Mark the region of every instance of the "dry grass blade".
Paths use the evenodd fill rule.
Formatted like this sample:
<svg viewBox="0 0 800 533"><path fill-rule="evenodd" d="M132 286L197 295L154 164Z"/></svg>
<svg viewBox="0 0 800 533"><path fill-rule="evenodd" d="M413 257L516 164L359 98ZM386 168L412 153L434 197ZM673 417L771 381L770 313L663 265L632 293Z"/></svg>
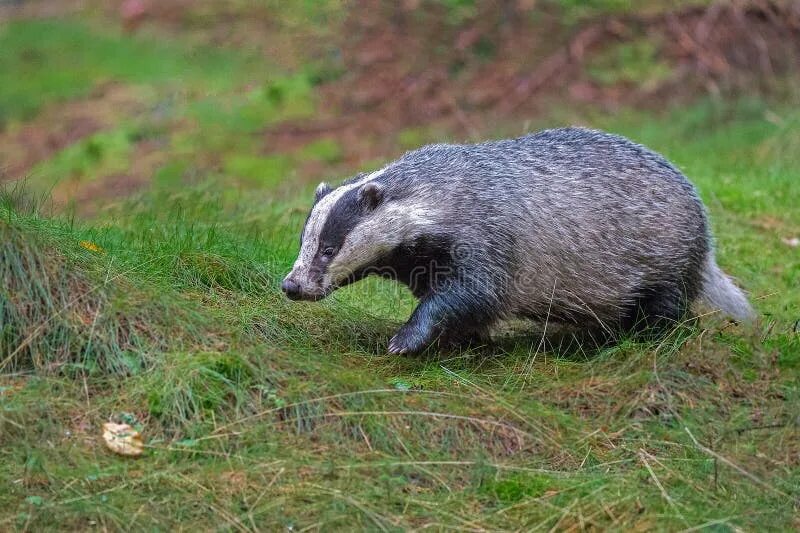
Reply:
<svg viewBox="0 0 800 533"><path fill-rule="evenodd" d="M502 406L519 421L531 427L554 446L559 447L559 443L548 433L546 429L536 424L534 420L528 417L523 416L512 404L497 394L478 385L472 381L445 367L440 365L444 372L484 395L494 404L498 404Z"/></svg>
<svg viewBox="0 0 800 533"><path fill-rule="evenodd" d="M649 455L645 450L639 448L638 454L640 459L645 466L654 482L665 500L669 505L681 519L682 521L686 522L685 518L678 508L673 499L669 495L664 487L656 475L647 459Z"/></svg>
<svg viewBox="0 0 800 533"><path fill-rule="evenodd" d="M32 330L0 363L0 371L5 370L8 365L24 350L30 346L33 341L47 329L48 325L60 317L79 303L96 293L107 287L112 283L130 274L147 265L160 259L159 257L152 257L131 268L122 271L112 276L108 275L104 281L95 284L79 294L73 297L53 312L38 324L31 324ZM91 334L88 341L91 343Z"/></svg>
<svg viewBox="0 0 800 533"><path fill-rule="evenodd" d="M697 448L710 456L715 458L732 468L758 485L774 493L791 500L796 498L767 483L730 460L725 457L701 444L687 427L683 427Z"/></svg>
<svg viewBox="0 0 800 533"><path fill-rule="evenodd" d="M331 495L344 501L351 505L360 511L371 520L374 525L383 532L387 532L389 531L385 524L386 523L393 524L394 522L388 518L373 511L362 503L336 489L331 489L317 485L312 484L311 487L323 493Z"/></svg>
<svg viewBox="0 0 800 533"><path fill-rule="evenodd" d="M452 420L457 420L470 422L479 425L487 425L501 428L509 430L520 436L534 438L531 434L514 426L501 422L493 420L471 416L429 411L395 410L365 410L363 411L351 411L310 414L304 416L303 419L346 417L371 416L408 416L438 418ZM291 422L299 419L302 417L290 417L282 420L281 422Z"/></svg>
<svg viewBox="0 0 800 533"><path fill-rule="evenodd" d="M234 426L249 423L264 417L294 408L317 403L322 403L334 400L352 397L379 394L410 395L423 395L448 397L469 400L482 399L463 394L441 391L411 389L407 390L391 389L367 389L369 390L354 391L317 397L297 402L290 403L284 406L267 409L235 420L226 424L219 426L214 429L213 433L218 434L223 432Z"/></svg>

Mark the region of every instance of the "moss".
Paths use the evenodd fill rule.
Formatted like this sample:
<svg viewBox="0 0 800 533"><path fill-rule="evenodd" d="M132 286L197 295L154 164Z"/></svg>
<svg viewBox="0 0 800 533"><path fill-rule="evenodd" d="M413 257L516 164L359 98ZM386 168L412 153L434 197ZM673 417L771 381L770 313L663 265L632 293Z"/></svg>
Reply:
<svg viewBox="0 0 800 533"><path fill-rule="evenodd" d="M654 86L668 78L672 75L672 68L665 62L658 57L658 44L649 39L643 39L637 41L615 44L590 60L587 70L591 78L602 85L611 86L624 83L643 87Z"/></svg>
<svg viewBox="0 0 800 533"><path fill-rule="evenodd" d="M340 162L343 156L343 151L341 145L335 139L325 138L308 144L300 149L299 154L300 158L306 158L315 160L329 164L334 164Z"/></svg>
<svg viewBox="0 0 800 533"><path fill-rule="evenodd" d="M485 480L481 486L481 492L493 498L497 503L505 505L516 503L525 499L542 497L547 491L558 492L560 485L557 479L543 475L538 475L519 473L513 473L500 476L496 479Z"/></svg>
<svg viewBox="0 0 800 533"><path fill-rule="evenodd" d="M278 185L292 175L293 165L289 157L281 155L256 157L245 155L234 155L228 157L223 165L225 173L235 178L242 178L266 187Z"/></svg>

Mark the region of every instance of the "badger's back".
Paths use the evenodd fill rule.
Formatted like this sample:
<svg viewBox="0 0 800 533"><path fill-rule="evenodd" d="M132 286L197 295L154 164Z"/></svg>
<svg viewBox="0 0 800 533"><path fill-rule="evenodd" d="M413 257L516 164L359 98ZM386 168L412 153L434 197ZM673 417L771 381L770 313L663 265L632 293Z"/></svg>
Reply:
<svg viewBox="0 0 800 533"><path fill-rule="evenodd" d="M689 181L661 156L620 136L578 128L548 130L519 138L472 145L436 145L410 153L396 163L396 175L407 181L407 187L423 190L442 224L472 246L492 248L488 257L494 269L510 275L503 299L508 314L542 315L544 309L553 317L576 321L591 316L604 322L616 320L639 298L668 286L681 291L688 302L698 295L709 245L706 217L701 202Z"/></svg>

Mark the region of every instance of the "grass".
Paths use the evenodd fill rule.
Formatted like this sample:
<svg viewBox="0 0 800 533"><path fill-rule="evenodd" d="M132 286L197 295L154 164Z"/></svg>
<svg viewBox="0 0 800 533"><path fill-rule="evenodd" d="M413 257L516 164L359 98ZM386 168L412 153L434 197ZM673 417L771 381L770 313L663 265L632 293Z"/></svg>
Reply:
<svg viewBox="0 0 800 533"><path fill-rule="evenodd" d="M99 82L111 80L133 84L169 84L186 89L213 93L227 89L246 76L245 72L258 66L255 58L208 48L196 48L160 42L158 36L143 37L135 39L124 37L117 32L93 27L78 21L24 20L5 24L0 29L0 49L5 50L0 59L0 71L6 74L0 86L0 125L11 119L30 118L44 105L85 94Z"/></svg>
<svg viewBox="0 0 800 533"><path fill-rule="evenodd" d="M385 355L387 339L414 306L408 293L387 282L369 281L343 290L317 305L288 302L277 285L293 261L313 186L290 178L305 158L316 158L327 172L343 174L337 141L315 142L292 153L262 154L259 125L312 113L316 94L306 73L268 74L255 85L205 65L192 74L200 84L219 82L219 93L162 101L157 112L128 117L112 129L74 143L39 162L40 175L56 180L73 171L93 182L134 163L139 138L158 139L160 159L148 188L84 219L50 209L29 192L44 189L45 180L5 189L0 211L0 529L326 529L618 529L795 529L800 485L800 339L795 330L800 311L800 257L784 240L800 236L796 171L800 166L800 116L794 107L757 100L713 101L658 114L625 111L613 117L556 110L544 125L579 122L624 133L668 155L695 181L711 213L722 266L751 291L762 320L756 328L737 327L712 317L679 328L657 343L625 342L597 353L571 354L537 350L539 336L505 338L488 348L439 356L400 358ZM143 431L148 452L137 461L111 455L100 442L100 424L110 419L134 424ZM138 81L156 87L183 71L177 43L163 43L171 52L157 55ZM28 88L31 103L75 98L72 84L49 92L45 83ZM119 35L106 44L108 56L142 44ZM18 28L4 35L9 48L23 50L28 35ZM93 76L112 68L93 51L85 64ZM68 21L51 38L89 31ZM404 143L430 135L421 129L406 132ZM42 63L59 70L50 50ZM499 125L485 136L508 133ZM189 74L176 84L193 85Z"/></svg>
<svg viewBox="0 0 800 533"><path fill-rule="evenodd" d="M611 47L602 54L594 58L587 68L589 74L592 80L602 85L613 86L623 83L630 84L644 88L652 87L670 77L672 70L670 66L658 58L656 43L648 39L620 44Z"/></svg>
<svg viewBox="0 0 800 533"><path fill-rule="evenodd" d="M264 130L274 123L311 116L317 106L313 87L318 82L319 69L309 66L290 73L278 70L271 62L253 54L186 43L157 34L124 35L120 30L78 20L13 21L0 26L0 72L16 74L0 81L0 131L7 130L12 141L2 154L12 160L28 149L30 139L21 126L44 109L57 109L59 104L80 101L79 121L108 126L54 148L53 152L25 170L29 187L40 192L50 191L61 200L98 194L91 186L113 176L132 183L149 182L153 174L172 175L172 187L191 181L202 181L221 172L237 180L240 187L276 186L295 173L293 168L305 160L339 160L340 148L331 142L285 154L265 155ZM105 88L118 85L130 101L128 115L118 116L118 105L101 105ZM183 167L177 176L173 172L177 164ZM37 127L46 131L50 124L41 124Z"/></svg>

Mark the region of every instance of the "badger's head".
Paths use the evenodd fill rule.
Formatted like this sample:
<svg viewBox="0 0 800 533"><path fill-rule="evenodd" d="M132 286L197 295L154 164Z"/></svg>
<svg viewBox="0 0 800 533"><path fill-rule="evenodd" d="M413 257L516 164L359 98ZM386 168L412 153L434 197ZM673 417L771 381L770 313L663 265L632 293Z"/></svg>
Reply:
<svg viewBox="0 0 800 533"><path fill-rule="evenodd" d="M314 204L308 216L301 237L301 249L292 270L283 281L282 289L289 298L297 300L320 300L338 288L358 279L382 257L413 236L426 221L420 210L387 190L387 184L376 179L384 172L380 171L369 175L357 177L335 189L322 182L316 190Z"/></svg>

